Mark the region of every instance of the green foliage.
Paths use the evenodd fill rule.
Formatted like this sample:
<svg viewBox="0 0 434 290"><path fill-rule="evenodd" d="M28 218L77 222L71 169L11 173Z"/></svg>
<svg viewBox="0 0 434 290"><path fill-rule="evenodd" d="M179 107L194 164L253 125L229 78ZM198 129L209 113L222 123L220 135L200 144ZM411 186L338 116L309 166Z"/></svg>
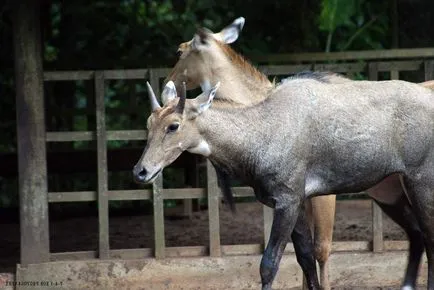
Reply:
<svg viewBox="0 0 434 290"><path fill-rule="evenodd" d="M210 27L220 26L227 18L222 19L221 4L214 1L186 1L183 6L178 4L183 3L166 0L154 1L125 0L117 2L111 1L66 1L54 0L51 6L51 39L47 39L46 46L47 50L45 56L46 61L56 67L61 63L69 67L79 64L83 69L83 64L87 67L100 68L160 66L170 59L174 59L178 44L191 38L198 24ZM199 20L198 15L207 15Z"/></svg>
<svg viewBox="0 0 434 290"><path fill-rule="evenodd" d="M322 9L319 18L319 29L324 31L331 32L335 31L337 27L343 26L347 26L351 25L351 19L360 9L360 0L322 0Z"/></svg>
<svg viewBox="0 0 434 290"><path fill-rule="evenodd" d="M380 1L376 2L364 0L322 0L321 11L318 20L320 30L327 33L327 39L325 47L326 52L334 50L338 50L342 51L352 49L363 50L384 48L388 46L389 24L388 14L383 12L388 10L387 1Z"/></svg>

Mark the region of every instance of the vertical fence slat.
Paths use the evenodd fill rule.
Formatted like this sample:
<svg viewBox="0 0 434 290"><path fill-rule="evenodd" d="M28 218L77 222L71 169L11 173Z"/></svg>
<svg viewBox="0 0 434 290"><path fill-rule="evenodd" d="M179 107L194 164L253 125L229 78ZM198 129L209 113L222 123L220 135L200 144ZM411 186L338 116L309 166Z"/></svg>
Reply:
<svg viewBox="0 0 434 290"><path fill-rule="evenodd" d="M153 202L154 224L154 234L155 252L155 256L157 259L161 259L165 258L165 240L164 217L164 202L162 188L163 190L163 173L161 173L156 179L153 184ZM154 70L150 70L149 75L150 83L158 99L160 98L160 94L159 75L155 74Z"/></svg>
<svg viewBox="0 0 434 290"><path fill-rule="evenodd" d="M425 62L424 60L424 67L425 77L425 81L432 80L434 79L434 61L430 60L426 60Z"/></svg>
<svg viewBox="0 0 434 290"><path fill-rule="evenodd" d="M391 72L390 70L391 76L391 80L399 80L399 71L397 70L392 70Z"/></svg>
<svg viewBox="0 0 434 290"><path fill-rule="evenodd" d="M183 215L184 217L188 217L190 219L192 218L193 210L193 200L191 199L183 199Z"/></svg>
<svg viewBox="0 0 434 290"><path fill-rule="evenodd" d="M219 191L217 183L217 178L216 173L214 168L209 160L207 160L207 192L208 202L209 224L209 238L210 256L216 257L217 256L221 256L220 236L219 219L219 202L220 200L219 195Z"/></svg>
<svg viewBox="0 0 434 290"><path fill-rule="evenodd" d="M157 259L161 259L165 258L165 240L164 217L164 202L162 190L163 186L163 174L161 173L156 179L153 184L153 200L154 222L154 228L155 256Z"/></svg>
<svg viewBox="0 0 434 290"><path fill-rule="evenodd" d="M264 229L264 249L268 243L269 238L271 230L271 226L273 221L273 217L274 209L271 208L264 205L263 208Z"/></svg>
<svg viewBox="0 0 434 290"><path fill-rule="evenodd" d="M39 4L35 1L28 0L14 6L14 39L16 95L17 139L19 182L20 216L20 226L21 242L20 246L21 264L25 265L49 261L49 228L47 191L47 170L46 155L43 77L41 45Z"/></svg>
<svg viewBox="0 0 434 290"><path fill-rule="evenodd" d="M372 246L373 252L382 252L383 250L383 228L382 211L380 207L373 201L372 202Z"/></svg>
<svg viewBox="0 0 434 290"><path fill-rule="evenodd" d="M378 80L378 64L375 62L370 62L368 65L368 76L369 80L374 81Z"/></svg>
<svg viewBox="0 0 434 290"><path fill-rule="evenodd" d="M96 115L96 127L97 149L97 158L98 192L98 208L99 230L99 258L104 259L109 259L109 223L108 202L108 198L107 194L108 190L107 163L107 142L105 116L105 105L104 101L105 89L104 77L103 72L95 72L95 93Z"/></svg>

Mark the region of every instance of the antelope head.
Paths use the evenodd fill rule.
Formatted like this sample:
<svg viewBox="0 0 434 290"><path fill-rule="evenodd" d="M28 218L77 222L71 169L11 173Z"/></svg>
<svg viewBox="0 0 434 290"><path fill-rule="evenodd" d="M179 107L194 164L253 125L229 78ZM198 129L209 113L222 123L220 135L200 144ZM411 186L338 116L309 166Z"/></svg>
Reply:
<svg viewBox="0 0 434 290"><path fill-rule="evenodd" d="M153 182L161 171L173 162L186 150L190 152L207 156L211 153L210 148L200 132L196 123L196 118L209 108L219 86L218 82L213 88L209 85L202 85L206 90L194 99L186 99L186 87L184 82L180 97L177 96L176 88L173 82L169 81L166 85L162 93L163 107L159 104L151 86L147 83L152 112L147 121L147 127L148 133L147 144L141 157L133 169L133 174L136 181L140 183L149 183Z"/></svg>
<svg viewBox="0 0 434 290"><path fill-rule="evenodd" d="M232 43L236 41L244 25L245 21L244 17L239 17L229 25L218 33L214 33L208 29L204 28L199 28L191 41L180 44L178 49L179 59L177 63L169 75L166 79L166 82L171 80L175 82L176 87L180 88L182 82L186 82L188 90L197 88L205 79L211 79L212 70L221 55L221 43L228 44Z"/></svg>

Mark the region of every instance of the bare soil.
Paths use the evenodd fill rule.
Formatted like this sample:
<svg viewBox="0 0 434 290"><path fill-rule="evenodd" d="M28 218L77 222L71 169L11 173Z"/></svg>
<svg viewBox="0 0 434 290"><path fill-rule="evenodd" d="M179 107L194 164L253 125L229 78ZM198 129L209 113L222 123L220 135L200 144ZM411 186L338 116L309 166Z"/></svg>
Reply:
<svg viewBox="0 0 434 290"><path fill-rule="evenodd" d="M262 205L257 202L237 204L237 214L233 215L226 206L221 206L220 217L221 243L225 245L236 244L255 244L263 242L263 212ZM64 219L50 220L50 248L52 252L96 250L98 242L98 218L94 216L87 216ZM334 241L357 241L370 240L372 235L371 200L362 200L354 201L348 200L346 201L338 201L335 221L334 236ZM109 223L110 229L110 248L115 249L153 247L153 222L152 215L118 215L110 217ZM191 219L170 215L165 218L165 230L166 246L195 246L208 244L208 210L202 210L194 213ZM20 242L19 237L19 225L17 221L0 220L0 272L15 272L15 266L19 261ZM406 236L403 231L388 218L384 216L383 223L385 240L405 240Z"/></svg>

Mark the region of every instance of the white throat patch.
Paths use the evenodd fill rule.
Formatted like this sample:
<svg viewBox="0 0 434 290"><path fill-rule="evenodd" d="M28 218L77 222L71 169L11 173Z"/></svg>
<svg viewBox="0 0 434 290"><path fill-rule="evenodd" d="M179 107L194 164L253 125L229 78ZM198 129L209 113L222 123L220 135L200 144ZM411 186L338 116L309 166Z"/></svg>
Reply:
<svg viewBox="0 0 434 290"><path fill-rule="evenodd" d="M187 149L188 152L195 154L203 155L203 156L207 157L211 154L211 150L209 145L205 140L201 140L199 144L197 146Z"/></svg>

